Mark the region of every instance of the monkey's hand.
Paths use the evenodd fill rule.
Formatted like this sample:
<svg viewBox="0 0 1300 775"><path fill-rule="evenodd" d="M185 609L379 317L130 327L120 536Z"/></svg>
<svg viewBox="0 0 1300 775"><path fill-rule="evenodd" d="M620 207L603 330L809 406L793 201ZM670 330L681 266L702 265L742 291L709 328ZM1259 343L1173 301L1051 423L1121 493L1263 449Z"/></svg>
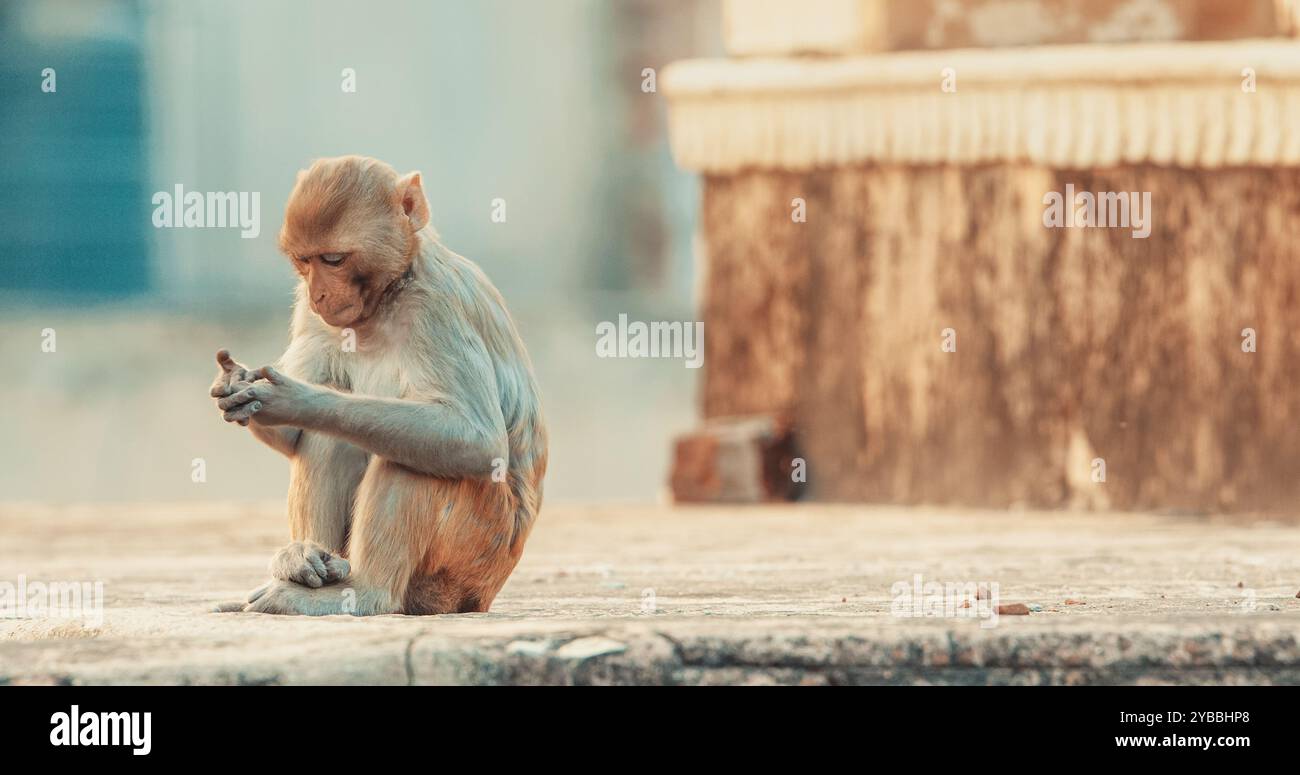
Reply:
<svg viewBox="0 0 1300 775"><path fill-rule="evenodd" d="M241 387L232 394L220 399L217 403L227 421L245 424L254 417L259 424L269 426L297 424L316 404L315 399L323 392L321 388L287 377L268 365L251 373L257 378L251 384Z"/></svg>
<svg viewBox="0 0 1300 775"><path fill-rule="evenodd" d="M295 582L309 587L316 588L337 582L347 577L350 571L350 566L347 560L332 553L316 542L309 541L291 543L277 552L270 564L270 573L274 579Z"/></svg>
<svg viewBox="0 0 1300 775"><path fill-rule="evenodd" d="M243 389L257 378L257 372L242 365L232 359L228 350L222 349L217 352L216 359L219 366L219 371L210 391L211 396L218 399L226 397ZM236 420L241 425L248 425L248 419Z"/></svg>

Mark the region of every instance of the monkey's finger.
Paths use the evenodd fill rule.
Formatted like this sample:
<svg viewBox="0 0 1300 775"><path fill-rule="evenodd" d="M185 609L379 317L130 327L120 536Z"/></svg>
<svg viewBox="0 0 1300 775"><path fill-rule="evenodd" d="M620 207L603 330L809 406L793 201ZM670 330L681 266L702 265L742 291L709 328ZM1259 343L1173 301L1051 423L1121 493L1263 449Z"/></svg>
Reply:
<svg viewBox="0 0 1300 775"><path fill-rule="evenodd" d="M258 398L256 390L251 386L244 388L237 392L221 399L217 402L218 408L224 411L229 411L248 403L252 402Z"/></svg>
<svg viewBox="0 0 1300 775"><path fill-rule="evenodd" d="M350 574L350 562L344 558L331 556L326 562L327 575L324 582L328 584L343 580Z"/></svg>
<svg viewBox="0 0 1300 775"><path fill-rule="evenodd" d="M221 364L221 370L214 381L209 394L215 398L223 397L237 391L241 385L249 384L256 379L255 373L231 361L232 366Z"/></svg>
<svg viewBox="0 0 1300 775"><path fill-rule="evenodd" d="M325 570L322 564L319 573L310 560L313 558L308 558L308 562L291 574L288 580L311 588L319 588L324 585Z"/></svg>
<svg viewBox="0 0 1300 775"><path fill-rule="evenodd" d="M233 396L219 399L217 403L217 408L224 413L231 414L253 402L251 401L236 401ZM232 417L227 417L228 421L238 418Z"/></svg>
<svg viewBox="0 0 1300 775"><path fill-rule="evenodd" d="M260 378L265 379L273 384L283 384L287 379L270 365L261 368L257 372Z"/></svg>
<svg viewBox="0 0 1300 775"><path fill-rule="evenodd" d="M234 380L231 381L228 387L230 394L237 393L251 387L254 383L254 376L250 374L246 379Z"/></svg>
<svg viewBox="0 0 1300 775"><path fill-rule="evenodd" d="M218 398L229 394L229 390L231 382L230 377L230 372L223 371L219 371L212 384L210 394L213 398Z"/></svg>
<svg viewBox="0 0 1300 775"><path fill-rule="evenodd" d="M236 369L240 368L238 363L233 360L229 351L225 349L222 349L217 352L216 357L217 362L222 369L228 373Z"/></svg>
<svg viewBox="0 0 1300 775"><path fill-rule="evenodd" d="M254 402L242 405L223 414L223 418L228 422L238 422L242 425L246 425L248 420L258 411L262 408L262 404L255 400Z"/></svg>
<svg viewBox="0 0 1300 775"><path fill-rule="evenodd" d="M310 552L305 556L312 571L318 580L322 583L328 578L329 573L326 566L326 560L316 553Z"/></svg>
<svg viewBox="0 0 1300 775"><path fill-rule="evenodd" d="M210 396L214 398L221 398L230 395L235 392L252 383L251 382L232 379L234 373L222 373L214 383L210 392Z"/></svg>

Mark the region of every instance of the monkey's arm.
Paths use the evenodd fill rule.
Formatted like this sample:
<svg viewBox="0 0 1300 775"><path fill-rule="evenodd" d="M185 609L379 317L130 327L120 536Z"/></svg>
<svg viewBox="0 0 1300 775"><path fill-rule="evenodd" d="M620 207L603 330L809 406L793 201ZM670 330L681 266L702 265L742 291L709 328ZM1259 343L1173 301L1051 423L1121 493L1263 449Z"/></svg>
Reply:
<svg viewBox="0 0 1300 775"><path fill-rule="evenodd" d="M298 429L329 434L388 460L429 475L450 478L489 476L509 456L504 420L494 399L495 384L489 375L457 374L467 378L451 393L421 401L353 395L290 378L269 366L259 371L262 378L243 389L217 402L229 421L252 417L251 427L259 425L287 429L283 439L296 443Z"/></svg>
<svg viewBox="0 0 1300 775"><path fill-rule="evenodd" d="M296 452L297 445L303 429L284 426L270 426L262 424L254 417L249 423L248 428L257 439L273 449L288 457L293 457Z"/></svg>
<svg viewBox="0 0 1300 775"><path fill-rule="evenodd" d="M494 470L494 461L505 460L508 455L504 422L497 432L471 420L468 413L446 402L431 403L353 395L322 388L307 400L299 421L304 429L333 435L380 457L428 475L452 478L489 476Z"/></svg>

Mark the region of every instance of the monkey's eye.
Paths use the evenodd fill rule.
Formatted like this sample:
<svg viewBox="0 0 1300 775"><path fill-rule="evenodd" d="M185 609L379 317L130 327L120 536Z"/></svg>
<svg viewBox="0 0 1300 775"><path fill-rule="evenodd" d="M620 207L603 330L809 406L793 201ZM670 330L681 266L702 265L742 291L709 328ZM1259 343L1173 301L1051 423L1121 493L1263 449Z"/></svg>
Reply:
<svg viewBox="0 0 1300 775"><path fill-rule="evenodd" d="M348 254L336 253L331 254L322 254L319 258L324 263L331 266L339 266L346 258Z"/></svg>

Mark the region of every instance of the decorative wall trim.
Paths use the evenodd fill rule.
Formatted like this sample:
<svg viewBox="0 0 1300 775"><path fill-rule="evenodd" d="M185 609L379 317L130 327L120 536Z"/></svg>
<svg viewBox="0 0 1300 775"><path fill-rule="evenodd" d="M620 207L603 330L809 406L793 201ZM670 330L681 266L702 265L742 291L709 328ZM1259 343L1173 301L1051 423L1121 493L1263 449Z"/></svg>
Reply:
<svg viewBox="0 0 1300 775"><path fill-rule="evenodd" d="M673 64L660 81L670 104L669 128L675 159L684 168L706 173L724 173L748 167L796 170L857 163L960 164L1027 162L1062 168L1150 163L1183 167L1300 166L1300 45L1287 41L1253 40L1232 42L1095 45L905 53L825 59L694 60ZM956 92L943 92L944 73L950 68L956 79ZM1246 67L1254 71L1255 92L1244 91Z"/></svg>

